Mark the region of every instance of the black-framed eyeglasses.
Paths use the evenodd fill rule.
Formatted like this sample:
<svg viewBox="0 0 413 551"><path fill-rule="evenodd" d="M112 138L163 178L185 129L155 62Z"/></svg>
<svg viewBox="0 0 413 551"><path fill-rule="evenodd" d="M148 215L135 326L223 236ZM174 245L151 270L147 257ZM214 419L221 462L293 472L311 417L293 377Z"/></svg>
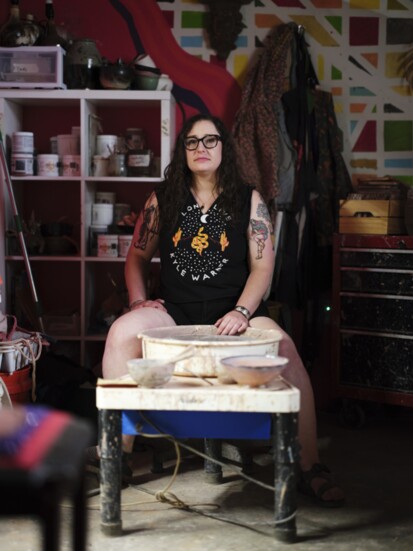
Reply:
<svg viewBox="0 0 413 551"><path fill-rule="evenodd" d="M197 138L193 136L188 137L184 139L183 144L184 142L184 147L188 150L196 150L201 141L205 148L210 149L217 147L218 142L222 140L220 136L215 134L207 134L201 138Z"/></svg>

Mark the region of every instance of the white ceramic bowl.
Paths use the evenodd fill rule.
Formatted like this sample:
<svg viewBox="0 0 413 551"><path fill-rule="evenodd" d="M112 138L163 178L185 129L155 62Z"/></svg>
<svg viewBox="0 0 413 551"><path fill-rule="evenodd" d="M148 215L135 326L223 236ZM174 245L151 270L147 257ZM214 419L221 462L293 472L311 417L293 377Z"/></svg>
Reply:
<svg viewBox="0 0 413 551"><path fill-rule="evenodd" d="M242 385L247 385L251 387L257 387L267 385L279 376L288 362L287 358L279 356L267 355L243 355L241 356L234 356L221 358L221 363L229 378Z"/></svg>
<svg viewBox="0 0 413 551"><path fill-rule="evenodd" d="M169 381L172 376L174 369L174 363L167 363L166 360L158 359L153 359L135 358L127 361L127 365L130 375L139 386L149 388L154 388L163 386Z"/></svg>

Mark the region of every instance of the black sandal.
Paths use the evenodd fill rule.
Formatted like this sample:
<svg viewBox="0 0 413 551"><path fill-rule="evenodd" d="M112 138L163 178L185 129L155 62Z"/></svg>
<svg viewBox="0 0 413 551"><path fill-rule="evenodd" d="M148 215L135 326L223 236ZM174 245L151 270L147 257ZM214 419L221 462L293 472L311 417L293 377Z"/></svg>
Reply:
<svg viewBox="0 0 413 551"><path fill-rule="evenodd" d="M303 493L313 498L320 506L331 508L340 507L345 504L345 498L328 500L323 499L324 494L329 490L333 488L337 488L338 486L334 481L331 471L323 464L315 463L309 471L300 471L298 483L298 489ZM326 481L316 490L313 489L312 484L313 480L317 478L323 479Z"/></svg>

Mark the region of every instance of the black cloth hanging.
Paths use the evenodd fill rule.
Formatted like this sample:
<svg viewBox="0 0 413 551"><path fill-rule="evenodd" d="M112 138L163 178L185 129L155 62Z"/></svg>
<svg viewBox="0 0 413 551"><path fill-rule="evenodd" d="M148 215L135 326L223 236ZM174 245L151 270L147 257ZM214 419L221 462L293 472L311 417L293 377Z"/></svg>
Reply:
<svg viewBox="0 0 413 551"><path fill-rule="evenodd" d="M297 153L293 201L284 212L284 229L278 255L280 267L277 271L277 278L274 282L273 287L275 299L301 309L312 292L312 265L314 238L314 224L311 203L312 197L317 191L316 169L317 157L317 144L315 131L312 92L318 81L308 51L303 32L298 27L295 32L294 58L292 78L293 87L282 95L286 126L291 141Z"/></svg>

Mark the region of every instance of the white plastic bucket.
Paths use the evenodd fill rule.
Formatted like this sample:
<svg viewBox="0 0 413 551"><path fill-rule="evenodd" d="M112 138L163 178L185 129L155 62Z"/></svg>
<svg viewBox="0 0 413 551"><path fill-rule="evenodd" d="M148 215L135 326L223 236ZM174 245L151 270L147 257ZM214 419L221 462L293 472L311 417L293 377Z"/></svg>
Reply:
<svg viewBox="0 0 413 551"><path fill-rule="evenodd" d="M37 156L38 175L44 177L55 177L59 176L59 156L55 154L41 154Z"/></svg>
<svg viewBox="0 0 413 551"><path fill-rule="evenodd" d="M96 138L96 155L101 156L108 158L112 154L116 152L118 139L117 135L97 135Z"/></svg>
<svg viewBox="0 0 413 551"><path fill-rule="evenodd" d="M62 171L63 176L80 176L80 155L64 155L63 158L63 173Z"/></svg>
<svg viewBox="0 0 413 551"><path fill-rule="evenodd" d="M80 151L79 136L74 134L62 134L57 136L57 143L58 153L61 158L65 155L79 155Z"/></svg>
<svg viewBox="0 0 413 551"><path fill-rule="evenodd" d="M12 153L29 153L33 154L34 148L34 136L33 132L14 132L12 135Z"/></svg>
<svg viewBox="0 0 413 551"><path fill-rule="evenodd" d="M114 205L116 201L116 193L114 192L107 192L99 191L95 193L95 203L104 204L110 204Z"/></svg>
<svg viewBox="0 0 413 551"><path fill-rule="evenodd" d="M114 209L113 204L95 203L92 206L92 225L109 225L113 223L113 217Z"/></svg>
<svg viewBox="0 0 413 551"><path fill-rule="evenodd" d="M97 256L100 257L114 258L118 256L118 235L101 235L103 234L97 236Z"/></svg>
<svg viewBox="0 0 413 551"><path fill-rule="evenodd" d="M29 176L33 175L33 154L29 153L21 153L19 154L12 154L11 161L11 174L15 176Z"/></svg>
<svg viewBox="0 0 413 551"><path fill-rule="evenodd" d="M127 255L133 239L133 235L120 235L119 238L119 256L122 257L126 257Z"/></svg>

